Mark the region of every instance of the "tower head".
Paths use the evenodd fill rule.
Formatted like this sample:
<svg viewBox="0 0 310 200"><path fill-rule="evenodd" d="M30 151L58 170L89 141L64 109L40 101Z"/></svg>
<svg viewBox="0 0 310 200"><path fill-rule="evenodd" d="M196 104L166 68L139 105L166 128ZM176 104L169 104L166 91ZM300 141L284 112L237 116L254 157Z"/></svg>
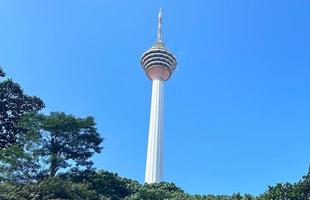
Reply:
<svg viewBox="0 0 310 200"><path fill-rule="evenodd" d="M169 79L172 74L174 69L175 69L177 64L175 56L165 47L165 45L162 40L162 15L161 8L158 15L158 23L157 40L155 44L141 56L141 62L142 66L148 77L152 80L156 79L160 79L165 81Z"/></svg>

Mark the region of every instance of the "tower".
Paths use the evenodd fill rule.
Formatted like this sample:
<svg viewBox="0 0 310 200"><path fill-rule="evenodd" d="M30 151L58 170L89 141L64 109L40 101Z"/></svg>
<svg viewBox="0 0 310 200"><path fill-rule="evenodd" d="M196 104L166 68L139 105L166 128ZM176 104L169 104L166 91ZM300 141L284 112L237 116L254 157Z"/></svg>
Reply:
<svg viewBox="0 0 310 200"><path fill-rule="evenodd" d="M170 78L176 66L176 59L174 55L169 52L162 40L162 13L160 8L158 16L158 21L157 40L154 45L141 56L141 63L144 70L147 76L152 82L152 93L151 102L150 119L148 139L147 155L145 177L145 183L156 183L162 181L162 174L163 142L163 119L164 97L164 82Z"/></svg>

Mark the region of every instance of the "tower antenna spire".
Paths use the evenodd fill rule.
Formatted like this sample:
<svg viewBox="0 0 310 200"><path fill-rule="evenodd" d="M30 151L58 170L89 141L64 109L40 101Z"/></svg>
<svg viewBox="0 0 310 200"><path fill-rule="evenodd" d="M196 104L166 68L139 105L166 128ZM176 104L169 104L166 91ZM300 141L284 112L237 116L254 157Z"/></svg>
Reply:
<svg viewBox="0 0 310 200"><path fill-rule="evenodd" d="M162 9L160 8L158 16L158 23L157 38L157 42L162 42Z"/></svg>

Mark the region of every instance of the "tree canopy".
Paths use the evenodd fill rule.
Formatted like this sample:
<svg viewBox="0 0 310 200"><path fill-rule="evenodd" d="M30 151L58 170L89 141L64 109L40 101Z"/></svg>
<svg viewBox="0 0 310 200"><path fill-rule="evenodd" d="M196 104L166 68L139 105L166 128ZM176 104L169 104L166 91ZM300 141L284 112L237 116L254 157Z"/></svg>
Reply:
<svg viewBox="0 0 310 200"><path fill-rule="evenodd" d="M45 199L56 199L77 200L81 199L98 200L309 200L310 196L310 180L309 182L310 172L297 183L292 184L290 183L278 184L274 186L270 186L266 192L256 197L248 194L235 193L231 195L192 195L185 192L174 184L172 183L141 184L136 181L121 177L116 174L105 171L83 170L74 170L64 173L60 173L58 176L44 179L40 181L26 184L20 184L6 183L0 184L0 199L6 200L21 199L21 200L26 199L38 200Z"/></svg>
<svg viewBox="0 0 310 200"><path fill-rule="evenodd" d="M42 139L42 149L41 147L42 156L46 156L50 164L49 173L50 177L54 177L59 169L64 168L71 167L73 162L76 167L85 167L89 169L92 167L93 163L89 158L95 153L100 153L102 149L100 145L103 140L99 133L97 131L95 122L93 117L79 118L75 117L72 115L67 115L62 112L53 112L49 115L39 115L39 132Z"/></svg>
<svg viewBox="0 0 310 200"><path fill-rule="evenodd" d="M22 117L25 114L42 109L44 105L43 101L39 98L35 96L30 96L26 95L18 83L13 82L11 79L7 79L0 81L0 141L0 149L4 148L16 143L16 134L21 131L18 126L18 122ZM0 78L6 77L2 68L0 68Z"/></svg>
<svg viewBox="0 0 310 200"><path fill-rule="evenodd" d="M62 112L53 112L49 115L39 114L34 113L26 115L20 120L19 127L28 131L17 135L18 145L13 145L0 151L0 180L5 181L24 183L49 176L54 177L60 169L91 169L93 163L90 159L94 153L100 153L102 149L101 143L103 139L97 131L95 122L93 117L79 118L72 115L68 115Z"/></svg>

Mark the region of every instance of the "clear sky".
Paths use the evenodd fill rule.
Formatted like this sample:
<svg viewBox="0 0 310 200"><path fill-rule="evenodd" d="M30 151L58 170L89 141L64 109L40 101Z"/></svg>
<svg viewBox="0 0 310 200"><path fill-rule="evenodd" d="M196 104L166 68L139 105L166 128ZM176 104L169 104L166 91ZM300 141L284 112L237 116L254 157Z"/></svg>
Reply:
<svg viewBox="0 0 310 200"><path fill-rule="evenodd" d="M310 160L310 14L310 0L195 0L191 1L169 0L150 1L126 0L1 0L0 5L0 62L9 76L22 85L27 94L36 95L42 98L47 105L43 112L56 111L64 111L81 117L91 115L95 117L100 132L105 139L103 153L94 157L97 169L105 169L142 182L144 178L151 89L151 83L145 75L139 63L140 55L152 45L156 38L157 14L161 6L163 10L163 38L167 46L177 56L178 66L172 77L165 85L165 137L164 180L174 182L190 193L209 194L229 194L236 192L258 194L277 182L298 181L307 171Z"/></svg>

